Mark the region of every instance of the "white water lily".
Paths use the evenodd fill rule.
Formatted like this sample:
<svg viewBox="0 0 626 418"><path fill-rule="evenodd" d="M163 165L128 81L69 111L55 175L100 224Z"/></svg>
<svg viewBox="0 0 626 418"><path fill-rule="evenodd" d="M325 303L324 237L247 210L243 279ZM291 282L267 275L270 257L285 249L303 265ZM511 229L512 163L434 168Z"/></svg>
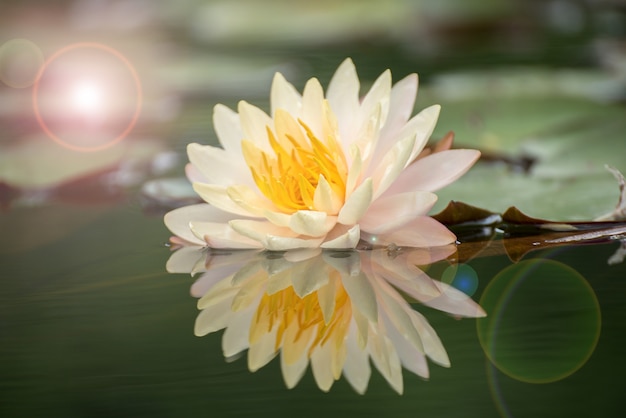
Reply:
<svg viewBox="0 0 626 418"><path fill-rule="evenodd" d="M180 208L165 215L165 225L184 242L215 248L262 248L279 251L297 248L355 249L360 239L413 247L443 245L454 242L455 234L427 215L438 197L432 192L451 183L467 171L479 157L479 151L462 149L446 150L425 156L421 153L435 126L440 108L437 104L427 108L411 118L418 85L417 75L413 73L392 86L391 73L387 69L374 83L363 99L359 100L360 85L353 62L348 58L337 69L325 94L318 80L314 77L307 82L301 95L279 72L274 78L271 90L271 111L269 115L243 100L239 104L237 113L222 105L216 105L214 112L215 131L223 148L196 144L189 144L187 175L193 183L194 190L208 203Z"/></svg>
<svg viewBox="0 0 626 418"><path fill-rule="evenodd" d="M403 368L423 378L429 378L428 359L447 368L450 362L443 344L424 316L415 310L396 289L423 304L458 317L481 317L485 313L469 296L446 284L432 279L415 265L427 265L454 253L455 247L450 245L445 247L413 249L391 254L384 250L322 252L318 249L293 250L279 255L275 253L242 251L227 255L213 255L186 247L174 254L167 263L170 272L204 272L192 287L192 294L199 298L198 307L201 311L196 320L195 335L202 336L224 329L222 347L225 358L237 358L247 350L248 367L253 373L279 355L282 374L287 387L292 388L300 381L310 364L315 381L321 390L326 391L343 375L358 393L364 393L369 383L372 363L398 393L404 392Z"/></svg>

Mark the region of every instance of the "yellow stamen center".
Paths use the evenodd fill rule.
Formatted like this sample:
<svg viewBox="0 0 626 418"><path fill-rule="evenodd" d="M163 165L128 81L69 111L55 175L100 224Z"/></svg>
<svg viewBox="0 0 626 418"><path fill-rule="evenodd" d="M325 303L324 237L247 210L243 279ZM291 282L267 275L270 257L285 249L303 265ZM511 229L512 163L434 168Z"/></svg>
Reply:
<svg viewBox="0 0 626 418"><path fill-rule="evenodd" d="M243 155L250 169L255 182L262 193L280 209L286 213L293 213L299 210L315 210L314 197L321 175L328 182L334 194L343 200L345 196L347 169L346 159L336 137L336 131L331 120L330 109L326 107L325 123L323 123L323 139L319 139L302 120L295 120L288 112L278 109L274 115L274 130L267 126L267 136L272 152L265 152L247 140L242 141Z"/></svg>

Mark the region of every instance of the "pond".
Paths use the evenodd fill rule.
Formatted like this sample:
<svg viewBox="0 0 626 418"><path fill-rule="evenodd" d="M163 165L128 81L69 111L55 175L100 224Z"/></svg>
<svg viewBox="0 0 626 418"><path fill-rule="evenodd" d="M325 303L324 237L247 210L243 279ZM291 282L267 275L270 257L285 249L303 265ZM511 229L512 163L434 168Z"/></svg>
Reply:
<svg viewBox="0 0 626 418"><path fill-rule="evenodd" d="M597 9L566 1L524 7L523 2L449 2L434 7L425 2L399 2L391 9L376 1L319 7L270 1L271 7L215 1L148 7L144 2L118 1L114 7L95 2L64 1L8 7L3 39L13 39L0 48L0 124L0 229L4 238L0 246L0 371L0 415L8 417L151 416L393 416L492 417L619 416L622 408L626 309L623 216L610 225L592 223L613 210L620 194L618 170L625 173L623 52L615 44L626 23L610 5ZM468 226L453 214L439 219L457 233L459 244L419 248L385 245L342 251L309 249L293 251L221 250L176 245L162 218L169 210L200 201L184 177L187 143L218 144L211 116L217 102L235 109L240 98L268 110L271 79L278 70L301 91L308 78L317 76L324 88L346 56L355 61L364 94L381 72L390 67L394 82L419 71L420 87L414 113L437 102L443 108L432 138L437 140L454 130L456 148L479 148L483 157L462 179L441 190L431 214L440 213L452 199L490 210L475 217L478 221L514 206L535 219L507 216L515 232L499 224ZM601 232L591 238L568 242L572 227ZM15 50L37 63L9 67ZM107 92L118 98L104 105ZM83 79L77 67L95 77ZM321 21L327 29L314 34Z"/></svg>

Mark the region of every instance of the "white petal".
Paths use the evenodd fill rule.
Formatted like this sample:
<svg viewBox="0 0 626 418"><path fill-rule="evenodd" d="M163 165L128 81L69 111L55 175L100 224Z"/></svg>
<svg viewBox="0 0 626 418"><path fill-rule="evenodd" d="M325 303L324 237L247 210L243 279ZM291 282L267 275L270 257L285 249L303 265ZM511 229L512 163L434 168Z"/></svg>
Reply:
<svg viewBox="0 0 626 418"><path fill-rule="evenodd" d="M324 93L321 85L317 78L310 78L307 82L304 88L302 102L302 109L301 118L317 137L318 138L322 138L322 117L323 111Z"/></svg>
<svg viewBox="0 0 626 418"><path fill-rule="evenodd" d="M360 229L358 224L351 227L343 225L336 225L334 229L326 236L325 241L321 244L321 248L328 249L355 249L360 239Z"/></svg>
<svg viewBox="0 0 626 418"><path fill-rule="evenodd" d="M204 200L222 211L246 217L252 217L256 215L248 211L231 199L228 193L228 187L203 183L193 183L193 188L200 196Z"/></svg>
<svg viewBox="0 0 626 418"><path fill-rule="evenodd" d="M334 381L332 370L332 350L330 342L323 345L316 347L313 351L311 358L311 366L314 377L317 384L320 389L325 392L329 391Z"/></svg>
<svg viewBox="0 0 626 418"><path fill-rule="evenodd" d="M235 184L254 184L250 171L243 158L236 158L230 155L223 149L206 145L201 145L196 143L192 143L187 146L187 153L190 161L196 169L200 171L206 182L225 186Z"/></svg>
<svg viewBox="0 0 626 418"><path fill-rule="evenodd" d="M336 286L335 279L330 276L329 275L328 280L329 280L327 284L317 289L317 293L318 301L324 319L325 325L329 323L333 315L336 301L335 297L336 293Z"/></svg>
<svg viewBox="0 0 626 418"><path fill-rule="evenodd" d="M418 190L429 191L435 191L442 188L453 182L467 172L480 156L480 152L476 150L464 149L454 149L440 152L429 155L416 161L407 167L387 192L389 194Z"/></svg>
<svg viewBox="0 0 626 418"><path fill-rule="evenodd" d="M376 323L378 319L378 309L376 300L376 296L369 281L363 272L359 272L359 274L352 276L348 276L342 275L342 283L349 297L353 308L360 312L372 323Z"/></svg>
<svg viewBox="0 0 626 418"><path fill-rule="evenodd" d="M284 359L284 355L281 355L281 368L283 379L287 388L291 389L295 387L304 375L309 362L306 355L300 357L298 361L294 363L286 363Z"/></svg>
<svg viewBox="0 0 626 418"><path fill-rule="evenodd" d="M213 119L214 128L221 144L231 155L236 155L241 153L241 141L244 137L239 116L238 114L229 108L221 104L217 104L214 108Z"/></svg>
<svg viewBox="0 0 626 418"><path fill-rule="evenodd" d="M265 152L271 153L271 150L267 136L267 128L273 126L272 120L267 114L257 107L250 104L244 101L240 101L238 107L244 138L252 142L258 148Z"/></svg>
<svg viewBox="0 0 626 418"><path fill-rule="evenodd" d="M360 347L357 341L357 332L355 324L353 323L350 328L346 344L347 354L343 372L346 379L355 390L357 393L361 394L365 393L370 379L371 371L368 352L364 349Z"/></svg>
<svg viewBox="0 0 626 418"><path fill-rule="evenodd" d="M264 221L240 220L234 220L229 223L233 229L242 235L246 236L261 243L267 249L273 251L282 251L299 248L311 248L318 247L323 238L306 239L302 238L297 238L298 234L288 228L280 227Z"/></svg>
<svg viewBox="0 0 626 418"><path fill-rule="evenodd" d="M437 201L437 196L429 192L416 191L412 192L393 195L387 197L383 196L372 203L364 216L360 219L359 223L362 230L372 234L381 234L398 228L419 216L426 215Z"/></svg>
<svg viewBox="0 0 626 418"><path fill-rule="evenodd" d="M339 122L339 128L342 141L347 141L350 137L350 133L353 128L355 116L359 111L359 92L360 86L354 63L348 57L338 68L330 81L326 96L331 107Z"/></svg>
<svg viewBox="0 0 626 418"><path fill-rule="evenodd" d="M209 306L201 311L196 319L194 330L194 334L197 336L203 336L222 329L226 327L234 313L230 310L231 303L230 299L227 298L214 305Z"/></svg>
<svg viewBox="0 0 626 418"><path fill-rule="evenodd" d="M166 270L170 273L189 273L193 274L203 270L206 253L203 248L193 245L195 246L186 246L173 252L166 263Z"/></svg>
<svg viewBox="0 0 626 418"><path fill-rule="evenodd" d="M164 217L164 222L166 226L171 232L189 242L198 245L207 245L204 241L193 234L189 225L190 221L210 221L219 222L231 220L235 217L231 214L206 204L196 204L175 209L167 213Z"/></svg>
<svg viewBox="0 0 626 418"><path fill-rule="evenodd" d="M328 272L324 265L322 257L316 257L316 258L295 264L293 269L291 271L293 288L296 294L301 298L303 298L327 283L328 283Z"/></svg>
<svg viewBox="0 0 626 418"><path fill-rule="evenodd" d="M256 312L257 305L253 304L247 309L238 312L231 320L222 337L222 347L224 358L232 357L249 348L249 342L248 335L251 322Z"/></svg>
<svg viewBox="0 0 626 418"><path fill-rule="evenodd" d="M276 73L273 79L270 96L272 115L274 115L277 109L283 109L295 117L299 116L302 105L302 98L293 85L288 82L281 73Z"/></svg>
<svg viewBox="0 0 626 418"><path fill-rule="evenodd" d="M300 210L291 215L290 219L289 226L296 233L313 237L318 237L323 236L331 230L335 225L337 221L337 218L333 216L328 216L325 212L302 210Z"/></svg>
<svg viewBox="0 0 626 418"><path fill-rule="evenodd" d="M190 222L190 228L193 234L200 239L202 239L212 248L248 249L259 248L258 242L250 239L234 231L228 223L206 222Z"/></svg>
<svg viewBox="0 0 626 418"><path fill-rule="evenodd" d="M384 242L388 244L393 243L399 246L406 247L421 247L440 246L450 244L456 241L456 236L442 224L430 217L426 216L420 216L406 224L402 228L382 235L378 237L379 242Z"/></svg>
<svg viewBox="0 0 626 418"><path fill-rule="evenodd" d="M363 161L361 156L359 147L354 144L350 146L350 150L351 164L349 168L348 177L346 181L346 193L347 195L351 194L358 183L362 176L363 170Z"/></svg>
<svg viewBox="0 0 626 418"><path fill-rule="evenodd" d="M248 367L251 372L254 372L267 364L277 355L277 351L275 349L275 343L277 327L274 327L272 331L263 335L257 343L250 346L248 353Z"/></svg>
<svg viewBox="0 0 626 418"><path fill-rule="evenodd" d="M196 182L202 182L206 183L208 181L207 180L204 176L201 171L192 164L190 163L189 163L185 165L185 174L187 178L191 183Z"/></svg>
<svg viewBox="0 0 626 418"><path fill-rule="evenodd" d="M229 198L247 212L255 216L262 217L268 211L275 211L277 210L273 203L263 196L257 194L255 190L246 185L240 184L238 185L229 186L226 191Z"/></svg>
<svg viewBox="0 0 626 418"><path fill-rule="evenodd" d="M313 200L315 209L333 215L337 214L341 208L342 200L333 190L323 175L320 174L318 180L318 184L315 190Z"/></svg>
<svg viewBox="0 0 626 418"><path fill-rule="evenodd" d="M372 201L373 189L373 183L371 178L368 178L359 185L347 199L338 216L337 221L342 224L347 225L355 225L363 215L366 212Z"/></svg>

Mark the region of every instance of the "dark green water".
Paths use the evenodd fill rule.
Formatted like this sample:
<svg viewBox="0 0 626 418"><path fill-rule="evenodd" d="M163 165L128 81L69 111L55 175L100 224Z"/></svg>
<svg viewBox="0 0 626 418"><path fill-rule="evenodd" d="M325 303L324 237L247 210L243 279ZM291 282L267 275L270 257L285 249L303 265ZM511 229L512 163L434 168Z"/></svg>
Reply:
<svg viewBox="0 0 626 418"><path fill-rule="evenodd" d="M255 373L248 372L244 357L230 364L222 358L219 333L200 338L192 334L198 310L189 290L194 279L187 275L165 273L165 264L171 252L163 245L169 237L159 217L146 216L133 204L105 210L89 221L69 227L93 208L78 209L67 223L68 231L52 241L17 252L15 248L26 244L19 236L5 237L0 258L3 282L0 292L1 329L0 365L3 378L0 384L0 416L143 416L166 417L197 416L344 416L349 413L370 416L392 416L491 417L618 416L623 404L621 380L626 368L621 358L626 338L624 333L626 281L626 263L608 267L606 260L616 250L616 244L570 247L534 253L515 266L504 256L477 258L467 264L478 274L478 289L472 298L483 301L489 315L486 319L454 319L433 309L415 305L429 320L447 349L452 365L449 369L430 364L431 375L428 382L404 371L405 392L399 397L374 369L366 395L357 395L342 378L326 394L319 391L309 370L295 390L285 389L277 359ZM515 378L501 372L489 362L479 342L479 329L498 361ZM16 230L28 227L28 221L8 212ZM42 231L54 227L39 219ZM545 382L528 382L534 378Z"/></svg>

